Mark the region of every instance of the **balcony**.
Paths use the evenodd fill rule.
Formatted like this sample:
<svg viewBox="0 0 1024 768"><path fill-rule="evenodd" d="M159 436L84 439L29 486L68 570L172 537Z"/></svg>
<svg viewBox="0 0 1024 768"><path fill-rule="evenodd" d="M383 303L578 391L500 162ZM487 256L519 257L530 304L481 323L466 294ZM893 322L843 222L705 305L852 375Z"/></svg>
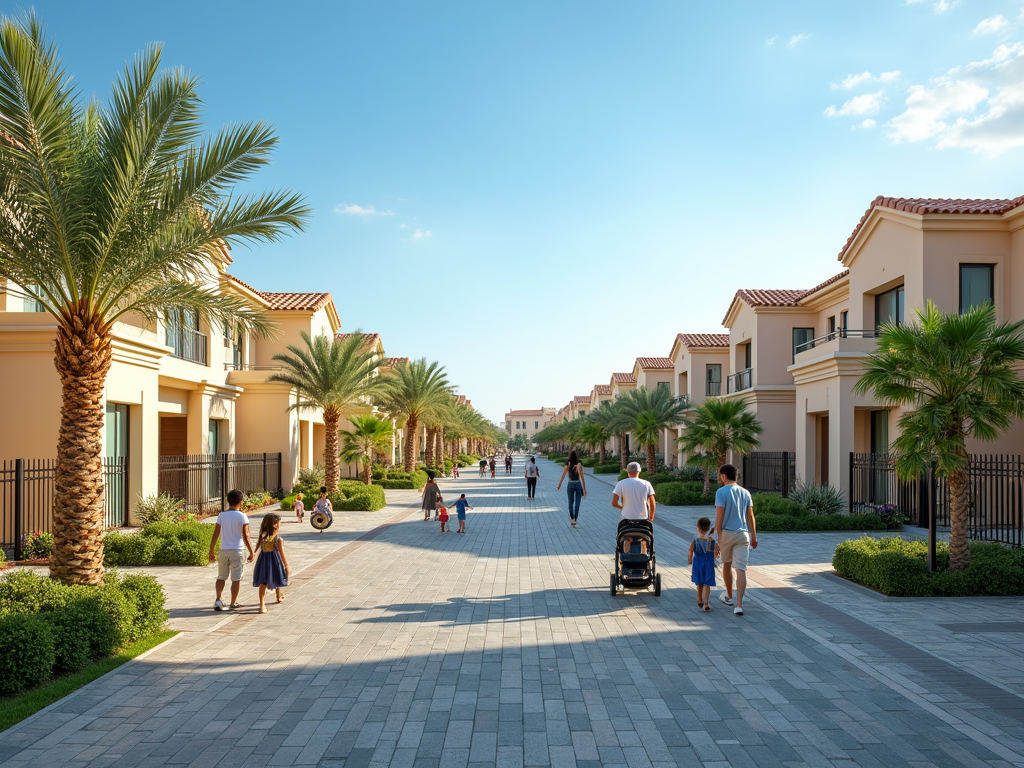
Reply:
<svg viewBox="0 0 1024 768"><path fill-rule="evenodd" d="M727 392L730 393L740 392L752 388L752 368L747 368L727 377Z"/></svg>
<svg viewBox="0 0 1024 768"><path fill-rule="evenodd" d="M876 343L877 333L874 329L864 330L845 329L835 331L796 346L794 351L793 366L798 367L819 360L840 355L848 358L852 352L856 356L868 354L874 351Z"/></svg>
<svg viewBox="0 0 1024 768"><path fill-rule="evenodd" d="M172 348L171 356L180 359L202 365L208 365L208 336L195 330L176 325L166 325L166 345Z"/></svg>
<svg viewBox="0 0 1024 768"><path fill-rule="evenodd" d="M225 371L270 371L275 372L284 370L283 364L267 364L263 365L257 364L246 364L238 362L224 362Z"/></svg>
<svg viewBox="0 0 1024 768"><path fill-rule="evenodd" d="M839 329L823 336L817 337L795 347L794 352L796 355L840 338L844 339L849 338L875 339L878 333L874 330Z"/></svg>

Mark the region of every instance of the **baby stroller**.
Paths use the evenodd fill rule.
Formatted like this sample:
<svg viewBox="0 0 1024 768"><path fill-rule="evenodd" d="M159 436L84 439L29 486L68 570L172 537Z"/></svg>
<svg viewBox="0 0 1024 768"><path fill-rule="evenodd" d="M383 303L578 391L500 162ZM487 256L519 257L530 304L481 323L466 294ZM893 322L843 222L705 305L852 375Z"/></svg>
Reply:
<svg viewBox="0 0 1024 768"><path fill-rule="evenodd" d="M619 592L649 590L656 596L661 595L661 576L656 571L656 562L653 529L653 523L647 520L624 519L619 522L615 547L615 570L610 576L610 594L615 597ZM626 537L632 540L629 554L621 551ZM641 541L646 542L647 554L641 553Z"/></svg>

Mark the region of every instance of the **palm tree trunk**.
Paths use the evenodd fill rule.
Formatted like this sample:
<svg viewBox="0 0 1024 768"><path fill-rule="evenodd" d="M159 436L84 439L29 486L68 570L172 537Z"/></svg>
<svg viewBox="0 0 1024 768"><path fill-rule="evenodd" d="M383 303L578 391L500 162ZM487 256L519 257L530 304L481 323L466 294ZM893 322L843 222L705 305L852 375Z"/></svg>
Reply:
<svg viewBox="0 0 1024 768"><path fill-rule="evenodd" d="M413 415L409 415L406 422L404 437L404 472L411 472L415 470L415 461L418 452L419 438L418 432L419 426L417 417Z"/></svg>
<svg viewBox="0 0 1024 768"><path fill-rule="evenodd" d="M58 326L55 349L55 364L61 379L62 404L55 476L53 523L54 546L50 567L51 576L67 584L102 584L104 579L103 557L104 493L102 454L104 423L104 385L111 362L111 339L109 331L94 320L87 320L79 315L72 318L74 326L69 329Z"/></svg>
<svg viewBox="0 0 1024 768"><path fill-rule="evenodd" d="M434 467L434 448L435 428L428 427L426 431L425 460L426 467Z"/></svg>
<svg viewBox="0 0 1024 768"><path fill-rule="evenodd" d="M603 441L600 445L600 456L599 463L603 465L605 463L606 455L606 446Z"/></svg>
<svg viewBox="0 0 1024 768"><path fill-rule="evenodd" d="M336 408L325 408L323 414L325 429L324 463L325 471L325 484L330 494L338 491L340 474L339 459L339 425L341 414Z"/></svg>
<svg viewBox="0 0 1024 768"><path fill-rule="evenodd" d="M437 458L436 456L438 466L443 472L445 465L445 453L444 426L438 428L437 437Z"/></svg>
<svg viewBox="0 0 1024 768"><path fill-rule="evenodd" d="M970 491L968 473L962 470L949 473L948 480L950 495L950 571L963 571L970 562L970 555L968 534Z"/></svg>
<svg viewBox="0 0 1024 768"><path fill-rule="evenodd" d="M363 468L363 478L364 484L369 485L371 484L372 476L372 449L369 450L371 451L364 456Z"/></svg>
<svg viewBox="0 0 1024 768"><path fill-rule="evenodd" d="M703 469L704 477L704 485L703 492L706 497L709 493L710 487L710 468L705 464L701 464Z"/></svg>
<svg viewBox="0 0 1024 768"><path fill-rule="evenodd" d="M647 451L647 456L648 472L652 477L656 471L656 445L650 443L646 445Z"/></svg>

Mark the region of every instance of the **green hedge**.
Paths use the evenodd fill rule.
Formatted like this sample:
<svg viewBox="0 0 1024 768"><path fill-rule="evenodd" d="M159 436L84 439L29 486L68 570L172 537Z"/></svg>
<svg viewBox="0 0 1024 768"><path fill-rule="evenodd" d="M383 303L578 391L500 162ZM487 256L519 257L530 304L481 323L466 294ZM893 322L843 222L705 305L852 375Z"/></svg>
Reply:
<svg viewBox="0 0 1024 768"><path fill-rule="evenodd" d="M755 511L757 532L869 531L886 529L886 524L878 514L847 514L815 515L811 513L802 505L791 499L772 494L754 494L752 498Z"/></svg>
<svg viewBox="0 0 1024 768"><path fill-rule="evenodd" d="M9 694L39 683L52 675L76 671L95 659L108 656L117 648L128 645L159 630L167 618L163 590L153 577L136 574L121 577L114 571L108 572L104 586L80 586L66 585L28 571L13 573L0 582L0 693Z"/></svg>
<svg viewBox="0 0 1024 768"><path fill-rule="evenodd" d="M160 521L144 525L138 534L126 534L113 531L104 536L104 561L107 566L146 566L151 565L170 566L205 566L208 562L208 554L215 526L207 523Z"/></svg>
<svg viewBox="0 0 1024 768"><path fill-rule="evenodd" d="M339 483L339 491L328 496L335 511L376 511L386 506L384 487L394 487L388 484L393 481L382 481L368 485L356 480L344 480ZM301 491L304 493L304 502L307 512L311 512L319 495L319 488L314 492ZM296 495L292 493L281 500L281 510L290 511L294 509Z"/></svg>
<svg viewBox="0 0 1024 768"><path fill-rule="evenodd" d="M621 470L621 464L617 461L613 463L601 464L596 464L594 467L594 474L618 474Z"/></svg>
<svg viewBox="0 0 1024 768"><path fill-rule="evenodd" d="M975 542L970 545L971 558L969 566L962 572L949 571L949 547L944 541L936 543L937 569L933 574L927 571L927 543L921 539L905 540L895 537L872 538L863 537L838 544L833 557L833 566L837 574L892 596L1024 595L1024 550L1004 548L1000 545Z"/></svg>
<svg viewBox="0 0 1024 768"><path fill-rule="evenodd" d="M656 498L659 504L671 506L706 506L714 504L715 497L713 493L703 494L703 483L675 481L675 482L662 482L656 486Z"/></svg>
<svg viewBox="0 0 1024 768"><path fill-rule="evenodd" d="M638 476L641 479L648 480L653 485L657 487L660 483L681 482L680 477L673 473L669 472L662 472L650 475L646 469L643 469ZM624 469L618 473L618 480L622 480L628 477L628 474ZM701 489L704 487L701 483Z"/></svg>

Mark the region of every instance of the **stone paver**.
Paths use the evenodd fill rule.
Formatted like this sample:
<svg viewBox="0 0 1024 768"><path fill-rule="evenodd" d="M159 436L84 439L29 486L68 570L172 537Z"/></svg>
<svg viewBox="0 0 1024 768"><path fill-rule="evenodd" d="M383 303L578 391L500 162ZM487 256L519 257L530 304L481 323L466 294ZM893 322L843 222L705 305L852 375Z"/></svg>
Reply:
<svg viewBox="0 0 1024 768"><path fill-rule="evenodd" d="M537 500L527 501L520 462L513 477L441 481L448 501L465 491L472 504L467 535L443 534L408 506L412 493L380 513L346 514L323 536L286 529L290 557L303 562L287 601L264 616L246 613L226 621L207 617L211 570L161 569L160 575L181 613L173 621L187 631L140 661L124 666L0 736L0 759L7 765L139 766L143 765L504 766L991 766L1024 765L1024 725L1014 711L1021 673L1012 633L989 632L971 650L1003 664L997 681L966 650L973 635L961 626L1022 619L1021 601L884 601L822 576L837 536L765 534L753 559L754 581L744 618L724 608L697 613L686 560L687 534L702 509L659 509L658 551L664 594L610 597L607 588L615 522L608 484L591 477L578 529L569 528L564 493L553 491L560 469L544 460Z"/></svg>

